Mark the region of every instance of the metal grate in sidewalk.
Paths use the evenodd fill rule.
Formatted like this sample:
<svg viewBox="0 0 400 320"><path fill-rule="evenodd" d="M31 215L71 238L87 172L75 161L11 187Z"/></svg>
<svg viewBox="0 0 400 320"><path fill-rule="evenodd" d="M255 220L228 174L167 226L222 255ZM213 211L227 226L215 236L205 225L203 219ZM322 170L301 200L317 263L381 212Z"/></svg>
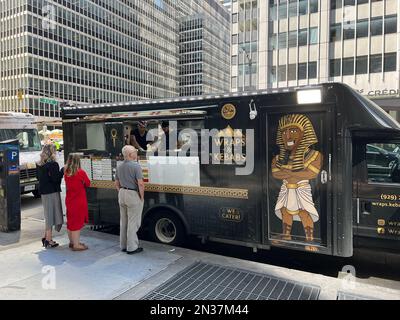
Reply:
<svg viewBox="0 0 400 320"><path fill-rule="evenodd" d="M171 279L145 296L142 300L317 300L320 293L320 287L303 283L286 280L268 275L251 272L245 270L209 264L201 262L197 262L176 275Z"/></svg>

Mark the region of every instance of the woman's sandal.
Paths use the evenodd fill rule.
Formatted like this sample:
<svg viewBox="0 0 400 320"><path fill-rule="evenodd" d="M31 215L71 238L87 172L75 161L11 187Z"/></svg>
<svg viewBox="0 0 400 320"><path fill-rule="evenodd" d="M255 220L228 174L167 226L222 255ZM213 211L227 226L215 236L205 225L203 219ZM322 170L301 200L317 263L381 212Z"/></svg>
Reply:
<svg viewBox="0 0 400 320"><path fill-rule="evenodd" d="M82 246L80 247L76 247L78 248L72 247L71 251L72 250L73 251L83 251L88 250L88 247L85 245L79 244Z"/></svg>
<svg viewBox="0 0 400 320"><path fill-rule="evenodd" d="M52 240L51 241L45 240L44 240L44 246L46 249L49 248L55 248L59 246L60 245Z"/></svg>
<svg viewBox="0 0 400 320"><path fill-rule="evenodd" d="M73 248L73 244L71 243L69 243L69 248L72 249ZM80 243L80 245L85 246L87 246L83 243Z"/></svg>

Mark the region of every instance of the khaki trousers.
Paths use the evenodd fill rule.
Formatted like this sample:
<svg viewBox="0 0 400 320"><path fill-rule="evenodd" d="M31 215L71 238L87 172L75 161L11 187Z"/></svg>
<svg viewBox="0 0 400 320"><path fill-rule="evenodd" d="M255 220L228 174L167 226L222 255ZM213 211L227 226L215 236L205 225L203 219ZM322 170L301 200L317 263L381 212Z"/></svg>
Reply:
<svg viewBox="0 0 400 320"><path fill-rule="evenodd" d="M139 247L139 241L137 236L137 232L141 225L143 206L144 203L141 200L137 191L128 190L124 189L120 189L118 197L120 209L120 243L121 249L125 249L129 252L134 251Z"/></svg>

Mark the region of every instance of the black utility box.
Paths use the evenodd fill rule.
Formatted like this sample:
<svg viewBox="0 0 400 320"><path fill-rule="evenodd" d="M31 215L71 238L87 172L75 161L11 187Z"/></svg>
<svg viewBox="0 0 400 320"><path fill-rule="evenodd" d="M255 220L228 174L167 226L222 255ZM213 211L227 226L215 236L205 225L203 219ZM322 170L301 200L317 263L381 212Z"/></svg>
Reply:
<svg viewBox="0 0 400 320"><path fill-rule="evenodd" d="M20 188L20 178L19 155L19 144L18 140L11 140L0 142L0 231L7 232L18 231L21 227L21 211Z"/></svg>

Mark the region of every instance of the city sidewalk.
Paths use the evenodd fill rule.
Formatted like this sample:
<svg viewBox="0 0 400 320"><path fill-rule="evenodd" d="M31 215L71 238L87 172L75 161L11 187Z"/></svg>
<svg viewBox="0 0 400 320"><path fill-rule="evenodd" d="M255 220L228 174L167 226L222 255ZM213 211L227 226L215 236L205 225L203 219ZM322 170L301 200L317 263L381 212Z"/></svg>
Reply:
<svg viewBox="0 0 400 320"><path fill-rule="evenodd" d="M40 238L43 222L29 217L23 220L23 227L26 231L20 242L13 242L7 239L14 234L0 234L0 299L55 299L109 299L136 300L142 298L197 262L210 265L238 269L245 275L248 272L256 275L260 279L265 276L281 279L289 286L291 282L306 284L320 289L319 300L336 299L340 291L369 298L384 299L400 299L400 291L358 283L355 283L353 288L344 290L344 282L338 279L249 261L147 242L143 242L144 252L133 256L120 252L118 236L97 232L87 229L83 231L83 240L91 249L84 252L72 252L68 247L68 238L64 233L54 239L62 245L56 249L47 250L41 247ZM205 277L199 272L197 278Z"/></svg>

